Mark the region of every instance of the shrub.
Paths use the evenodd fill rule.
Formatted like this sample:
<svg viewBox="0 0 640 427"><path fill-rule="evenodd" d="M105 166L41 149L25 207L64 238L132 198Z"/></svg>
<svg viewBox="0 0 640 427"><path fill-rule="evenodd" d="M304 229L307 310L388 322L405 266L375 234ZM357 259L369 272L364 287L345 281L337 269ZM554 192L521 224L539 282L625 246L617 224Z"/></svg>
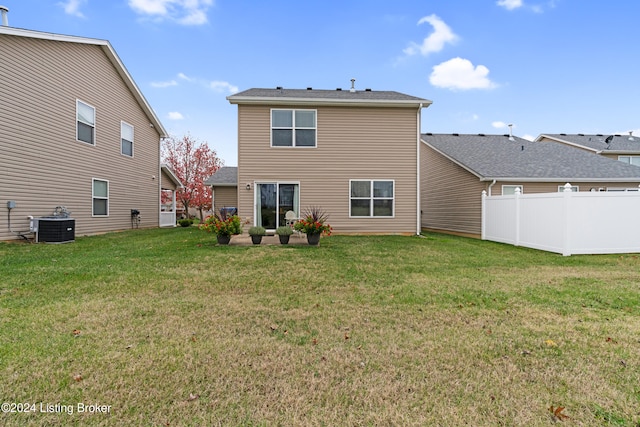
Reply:
<svg viewBox="0 0 640 427"><path fill-rule="evenodd" d="M276 229L276 234L279 235L291 235L293 234L293 230L291 227L287 226L281 226Z"/></svg>
<svg viewBox="0 0 640 427"><path fill-rule="evenodd" d="M178 219L178 224L182 227L188 227L192 225L193 224L193 220L189 219L180 219L179 221Z"/></svg>
<svg viewBox="0 0 640 427"><path fill-rule="evenodd" d="M248 233L252 236L264 236L266 233L266 231L264 227L258 226L252 226L251 228L250 226Z"/></svg>

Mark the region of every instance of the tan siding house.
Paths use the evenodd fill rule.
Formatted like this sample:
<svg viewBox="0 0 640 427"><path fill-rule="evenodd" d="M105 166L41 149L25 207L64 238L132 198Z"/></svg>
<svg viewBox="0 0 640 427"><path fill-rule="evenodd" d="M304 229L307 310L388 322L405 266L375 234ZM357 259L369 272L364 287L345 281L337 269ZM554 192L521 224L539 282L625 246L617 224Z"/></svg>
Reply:
<svg viewBox="0 0 640 427"><path fill-rule="evenodd" d="M284 214L292 209L299 217L310 207L319 207L329 215L329 222L336 233L415 234L419 232L419 172L418 165L419 133L421 109L430 105L431 101L393 92L359 91L291 90L279 89L253 89L228 97L230 103L238 105L238 201L239 215L251 223L265 226L268 230L284 224Z"/></svg>
<svg viewBox="0 0 640 427"><path fill-rule="evenodd" d="M422 172L421 207L421 221L423 229L480 237L482 214L482 190L493 196L512 194L517 186L524 194L557 192L569 181L575 191L637 191L640 180L640 168L600 156L595 156L577 148L559 144L545 144L507 135L491 135L433 134L422 134L421 167Z"/></svg>
<svg viewBox="0 0 640 427"><path fill-rule="evenodd" d="M112 48L107 41L35 32L2 26L0 30L0 73L2 80L0 88L0 192L2 199L1 209L5 209L9 200L14 206L9 213L11 223L9 228L8 215L0 215L0 240L15 239L29 230L29 216L38 217L51 215L56 207L64 206L75 220L75 236L131 228L131 209L140 210L142 219L140 227L158 227L160 214L160 138L166 136L166 132Z"/></svg>

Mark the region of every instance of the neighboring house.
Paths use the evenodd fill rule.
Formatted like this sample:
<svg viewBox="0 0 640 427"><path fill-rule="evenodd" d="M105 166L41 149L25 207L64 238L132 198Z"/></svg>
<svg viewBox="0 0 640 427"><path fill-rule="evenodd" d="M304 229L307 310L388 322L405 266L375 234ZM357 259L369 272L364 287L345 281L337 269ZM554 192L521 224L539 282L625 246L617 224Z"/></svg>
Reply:
<svg viewBox="0 0 640 427"><path fill-rule="evenodd" d="M160 139L166 136L166 131L108 41L40 32L0 26L0 166L0 210L8 209L0 217L0 240L14 239L29 230L29 216L38 217L51 215L58 206L64 206L75 220L75 235L86 235L133 227L132 210L140 211L140 227L158 227L160 219L160 196L162 171L160 165Z"/></svg>
<svg viewBox="0 0 640 427"><path fill-rule="evenodd" d="M640 183L640 168L599 156L595 156L581 150L560 144L545 144L507 135L432 134L422 134L421 167L422 186L421 194L422 228L479 237L481 233L481 194L484 189L490 195L513 194L518 186L524 194L562 191L562 186L568 182L572 184L575 191L637 191Z"/></svg>
<svg viewBox="0 0 640 427"><path fill-rule="evenodd" d="M237 209L238 203L238 167L221 167L210 177L205 181L205 185L212 186L212 209L215 214L219 213L221 209L226 208L230 210Z"/></svg>
<svg viewBox="0 0 640 427"><path fill-rule="evenodd" d="M551 142L560 143L587 151L599 155L635 165L640 167L640 137L634 136L630 131L628 135L618 135L620 134L609 135L597 134L593 135L585 134L541 134L536 138L535 142Z"/></svg>
<svg viewBox="0 0 640 427"><path fill-rule="evenodd" d="M335 232L354 233L414 234L420 233L419 200L419 160L421 110L432 103L428 100L392 91L288 89L278 88L272 89L250 89L228 97L229 103L238 105L238 140L237 203L240 216L271 231L283 223L286 212L292 210L300 217L310 207L318 207L329 215L329 221Z"/></svg>

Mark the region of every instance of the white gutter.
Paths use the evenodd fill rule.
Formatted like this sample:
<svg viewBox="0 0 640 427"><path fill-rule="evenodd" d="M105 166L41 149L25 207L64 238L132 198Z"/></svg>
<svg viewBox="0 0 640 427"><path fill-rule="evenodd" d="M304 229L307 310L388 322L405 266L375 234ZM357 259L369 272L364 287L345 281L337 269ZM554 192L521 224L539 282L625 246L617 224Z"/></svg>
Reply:
<svg viewBox="0 0 640 427"><path fill-rule="evenodd" d="M488 195L491 196L492 194L491 190L492 190L493 185L497 184L496 183L496 179L494 179L492 183L489 185L488 190Z"/></svg>

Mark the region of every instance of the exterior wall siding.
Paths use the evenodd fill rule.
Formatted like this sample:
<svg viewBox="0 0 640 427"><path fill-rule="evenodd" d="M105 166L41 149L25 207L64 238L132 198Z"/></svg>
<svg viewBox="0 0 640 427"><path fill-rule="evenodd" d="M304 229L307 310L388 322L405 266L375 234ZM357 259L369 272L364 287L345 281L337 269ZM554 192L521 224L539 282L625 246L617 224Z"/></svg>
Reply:
<svg viewBox="0 0 640 427"><path fill-rule="evenodd" d="M65 206L76 221L76 236L131 228L130 209L140 209L142 219L141 227L157 227L159 223L159 192L161 183L159 165L159 133L149 126L149 120L101 48L94 45L35 39L0 34L0 73L3 77L0 93L0 192L2 200L15 200L16 208L11 211L11 227L13 231L26 231L29 226L27 216L49 216L56 206ZM76 141L76 103L78 99L96 108L95 145ZM109 217L92 217L92 178L109 181ZM121 120L134 126L134 157L120 155ZM18 238L9 229L6 215L0 215L0 240Z"/></svg>
<svg viewBox="0 0 640 427"><path fill-rule="evenodd" d="M487 185L474 175L438 153L425 144L421 142L421 228L453 232L481 236L481 194Z"/></svg>
<svg viewBox="0 0 640 427"><path fill-rule="evenodd" d="M218 213L221 208L226 207L238 207L238 187L233 187L223 186L221 187L213 187L213 212Z"/></svg>
<svg viewBox="0 0 640 427"><path fill-rule="evenodd" d="M329 214L329 221L335 232L352 233L398 233L415 234L417 226L417 110L413 108L317 107L317 148L296 148L270 147L270 106L238 105L238 187L239 214L254 223L254 199L255 183L279 181L300 182L300 206L302 211L311 206L319 206ZM395 214L393 218L349 218L350 179L379 179L395 181ZM247 183L251 184L252 191L243 191Z"/></svg>

